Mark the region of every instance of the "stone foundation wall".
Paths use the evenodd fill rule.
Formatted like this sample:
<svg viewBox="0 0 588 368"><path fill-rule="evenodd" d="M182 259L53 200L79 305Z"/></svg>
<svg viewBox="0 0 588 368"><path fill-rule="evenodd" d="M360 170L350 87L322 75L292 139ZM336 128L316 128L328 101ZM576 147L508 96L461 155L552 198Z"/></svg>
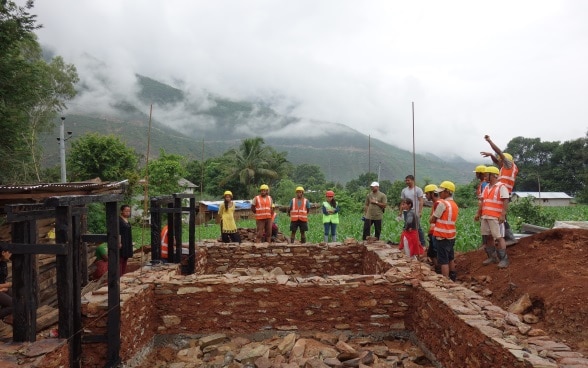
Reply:
<svg viewBox="0 0 588 368"><path fill-rule="evenodd" d="M366 274L363 268L364 266L366 247L355 242L351 245L329 246L310 244L306 245L281 243L259 243L229 244L206 242L198 246L196 271L200 274L216 274L240 268L264 268L268 271L279 266L285 274L316 275L337 275Z"/></svg>
<svg viewBox="0 0 588 368"><path fill-rule="evenodd" d="M248 333L265 330L298 330L321 331L350 330L368 333L377 332L404 331L407 308L411 304L409 290L403 285L394 285L388 282L381 276L377 276L339 278L335 280L327 278L323 280L311 279L301 279L281 283L253 276L245 280L235 280L227 283L221 275L216 282L197 282L181 285L159 285L155 292L155 303L158 311L159 333L169 334L190 333L206 334L217 332Z"/></svg>
<svg viewBox="0 0 588 368"><path fill-rule="evenodd" d="M360 334L410 332L446 367L559 367L558 363L571 360L587 362L580 354L572 352L566 345L552 341L541 330L536 330L473 292L436 274L423 263L406 259L401 252L382 243L317 248L280 245L207 246L198 249L199 265L207 274L181 276L177 265L145 267L121 278L121 358L125 362L138 360L157 335L228 333L233 334L266 331L345 331ZM0 349L3 358L10 351L10 359L22 365L34 361L44 367L68 366L64 340L51 339ZM83 296L84 332L94 334L105 333L108 289L104 288ZM106 355L106 344L83 344L83 367L103 367ZM351 270L352 275L331 274L337 270ZM271 253L278 263L269 263L265 260ZM231 273L219 269L225 266L235 268ZM240 264L239 257L248 260Z"/></svg>

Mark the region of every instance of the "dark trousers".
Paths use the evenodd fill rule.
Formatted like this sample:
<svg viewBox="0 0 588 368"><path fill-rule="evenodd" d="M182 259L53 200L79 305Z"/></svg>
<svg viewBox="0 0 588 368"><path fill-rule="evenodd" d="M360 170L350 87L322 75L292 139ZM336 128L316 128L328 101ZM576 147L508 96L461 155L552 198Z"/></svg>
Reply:
<svg viewBox="0 0 588 368"><path fill-rule="evenodd" d="M4 292L0 292L0 307L1 305L0 314L0 319L1 319L11 314L12 314L13 309L12 304L12 298L8 293Z"/></svg>
<svg viewBox="0 0 588 368"><path fill-rule="evenodd" d="M363 240L366 240L369 235L370 237L370 233L372 224L373 224L375 229L375 233L374 235L379 241L380 237L382 224L382 220L373 220L365 219L364 221L363 234Z"/></svg>
<svg viewBox="0 0 588 368"><path fill-rule="evenodd" d="M221 233L221 238L224 243L228 243L233 242L241 243L241 238L239 233L237 232L233 233Z"/></svg>

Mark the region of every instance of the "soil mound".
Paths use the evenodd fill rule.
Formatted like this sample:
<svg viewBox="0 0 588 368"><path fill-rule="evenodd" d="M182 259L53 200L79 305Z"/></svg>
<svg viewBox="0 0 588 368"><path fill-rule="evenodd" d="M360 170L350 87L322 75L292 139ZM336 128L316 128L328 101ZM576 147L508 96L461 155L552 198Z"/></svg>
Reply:
<svg viewBox="0 0 588 368"><path fill-rule="evenodd" d="M588 356L588 229L552 229L519 240L518 244L508 247L507 253L510 259L510 266L506 269L498 269L496 265L483 266L482 261L487 257L484 249L456 255L457 279L505 310L525 294L528 294L532 303L523 313L536 316L538 321L532 327L542 329L555 340L565 343L573 349Z"/></svg>

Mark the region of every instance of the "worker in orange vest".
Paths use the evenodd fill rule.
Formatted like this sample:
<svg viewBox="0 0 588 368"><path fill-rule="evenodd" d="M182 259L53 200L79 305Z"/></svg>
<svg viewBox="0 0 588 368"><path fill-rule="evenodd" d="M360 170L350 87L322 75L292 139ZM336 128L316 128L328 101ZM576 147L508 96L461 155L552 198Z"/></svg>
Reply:
<svg viewBox="0 0 588 368"><path fill-rule="evenodd" d="M161 249L161 258L167 260L168 258L168 225L166 225L162 228L161 233L161 243L160 241Z"/></svg>
<svg viewBox="0 0 588 368"><path fill-rule="evenodd" d="M506 243L504 237L504 224L509 202L509 193L506 185L499 181L500 172L498 168L493 166L488 166L485 171L489 174L489 183L484 189L482 193L483 199L479 204L478 210L474 219L481 222L481 234L486 236L485 250L488 256L482 265L488 265L492 263L498 263L498 268L506 268L510 264L506 252ZM498 250L495 246L498 245Z"/></svg>
<svg viewBox="0 0 588 368"><path fill-rule="evenodd" d="M301 236L300 241L303 245L306 241L305 233L308 231L308 215L310 211L310 203L304 196L304 187L299 186L295 189L296 197L291 200L288 211L290 218L290 229L291 233L290 242L294 243L297 230L299 229Z"/></svg>
<svg viewBox="0 0 588 368"><path fill-rule="evenodd" d="M457 231L456 226L459 210L457 205L453 199L453 194L456 188L454 183L449 181L443 181L434 192L439 193L440 198L437 203L437 206L430 218L430 223L434 225L433 235L435 238L435 242L437 249L437 255L438 263L441 267L441 274L456 282L456 276L454 256L454 248Z"/></svg>
<svg viewBox="0 0 588 368"><path fill-rule="evenodd" d="M271 237L272 229L272 219L274 211L274 207L272 198L269 194L269 186L263 183L260 187L260 194L253 199L251 210L254 213L256 221L256 243L260 243L263 239L268 242L272 241Z"/></svg>

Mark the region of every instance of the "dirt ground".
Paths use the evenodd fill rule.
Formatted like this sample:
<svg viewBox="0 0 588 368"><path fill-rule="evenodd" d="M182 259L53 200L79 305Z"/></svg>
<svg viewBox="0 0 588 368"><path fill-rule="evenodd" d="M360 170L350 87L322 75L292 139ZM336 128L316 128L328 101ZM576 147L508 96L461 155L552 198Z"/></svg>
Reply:
<svg viewBox="0 0 588 368"><path fill-rule="evenodd" d="M588 356L588 229L552 229L519 240L517 244L510 246L507 251L511 264L507 269L498 269L495 264L483 267L482 261L487 257L483 249L477 251L456 255L456 264L459 281L479 292L495 304L507 310L509 306L527 292L533 305L524 312L534 314L540 320L532 327L542 329L555 340L565 343L573 349Z"/></svg>

